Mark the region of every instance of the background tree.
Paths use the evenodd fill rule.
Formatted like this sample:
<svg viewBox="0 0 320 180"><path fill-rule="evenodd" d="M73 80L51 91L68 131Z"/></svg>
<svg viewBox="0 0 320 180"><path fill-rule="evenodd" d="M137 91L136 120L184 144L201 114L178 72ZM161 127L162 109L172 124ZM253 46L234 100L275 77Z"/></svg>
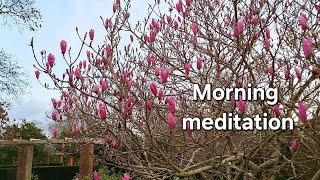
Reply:
<svg viewBox="0 0 320 180"><path fill-rule="evenodd" d="M76 129L73 127L77 124L72 124L74 123L70 120L71 121L66 121L62 123L54 122L50 123L48 130L52 133L51 136L53 138L61 139L70 138L74 138L76 133ZM72 155L74 159L74 161L79 160L80 156L80 150L78 144L68 143L66 144L61 144L53 145L54 149L58 152L63 152L65 156L66 155ZM56 137L54 137L54 131L56 131L57 132ZM79 128L77 133L82 132Z"/></svg>
<svg viewBox="0 0 320 180"><path fill-rule="evenodd" d="M1 133L0 139L3 139L3 136L2 135L4 131L4 128L9 121L8 114L5 108L5 104L4 103L0 103L0 135Z"/></svg>
<svg viewBox="0 0 320 180"><path fill-rule="evenodd" d="M2 0L0 3L0 15L3 21L4 26L5 25L10 26L14 25L20 29L28 28L29 30L34 31L41 27L41 14L39 10L40 9L35 8L35 1L33 0Z"/></svg>
<svg viewBox="0 0 320 180"><path fill-rule="evenodd" d="M11 55L7 53L3 50L0 50L0 91L1 89L0 98L0 102L6 102L8 106L8 101L12 98L16 99L25 92L25 89L28 83L27 82L27 76L25 72L23 72L23 68L19 65L16 59Z"/></svg>
<svg viewBox="0 0 320 180"><path fill-rule="evenodd" d="M62 93L60 98L52 101L53 107L52 120L59 122L70 121L76 124L69 131L79 128L84 123L84 130L74 134L75 137L98 137L106 139L105 152L105 163L113 162L116 166L135 172L141 179L169 179L173 177L195 177L203 179L266 179L284 176L296 179L316 179L320 174L319 112L319 92L320 87L319 78L320 60L319 56L320 8L315 0L307 1L294 0L290 1L276 0L262 1L211 1L201 0L157 1L149 6L149 15L135 25L130 22L130 1L122 1L116 0L112 8L114 14L110 17L102 20L106 33L104 44L95 45L95 30L91 30L83 36L77 30L82 46L78 56L72 58L66 54L67 42L62 40L60 46L62 55L59 64L66 62L66 71L62 76L54 74L56 56L45 50L38 56L31 40L31 46L37 62L36 76L48 75L52 80L51 84L44 87L58 89ZM290 117L298 120L294 131L216 131L201 131L182 130L182 117L214 118L221 117L223 113L239 114L241 118L250 117L267 113L268 117ZM211 84L212 88L249 87L249 82L254 87L265 88L276 87L279 91L279 100L277 105L271 106L264 101L192 101L193 86L196 82L202 87L206 84Z"/></svg>
<svg viewBox="0 0 320 180"><path fill-rule="evenodd" d="M29 140L30 138L41 139L46 139L46 137L42 129L41 129L33 122L26 122L26 120L22 120L19 124L19 121L13 120L12 124L8 125L4 128L4 132L1 134L4 140L20 139ZM18 155L18 146L14 145L2 145L4 146L0 146L0 151L2 152L0 158L0 164L9 165L14 165L17 163ZM49 153L45 145L34 145L34 155L33 153L34 159L33 163L38 163L42 161L43 157Z"/></svg>
<svg viewBox="0 0 320 180"><path fill-rule="evenodd" d="M21 30L26 28L32 31L38 30L41 26L41 15L39 9L35 8L35 0L2 0L0 3L0 17L2 21L2 28L5 26L10 27L14 26ZM2 49L0 49L0 91L1 89L0 98L0 103L9 102L10 98L16 99L19 95L23 94L25 88L27 84L27 79L22 67L18 63L18 62L14 56Z"/></svg>

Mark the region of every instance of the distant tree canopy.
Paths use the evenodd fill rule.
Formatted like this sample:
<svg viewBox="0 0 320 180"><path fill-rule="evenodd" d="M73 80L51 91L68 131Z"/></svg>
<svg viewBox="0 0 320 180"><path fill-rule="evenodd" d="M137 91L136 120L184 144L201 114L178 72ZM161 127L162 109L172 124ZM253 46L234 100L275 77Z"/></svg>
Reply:
<svg viewBox="0 0 320 180"><path fill-rule="evenodd" d="M22 120L22 122L21 124L17 123L16 124L14 119L14 123L11 125L9 125L3 129L5 129L5 132L3 133L4 139L8 140L15 139L23 139L28 140L31 138L43 139L46 138L46 137L42 130L33 122L26 122L26 120Z"/></svg>
<svg viewBox="0 0 320 180"><path fill-rule="evenodd" d="M34 7L35 5L35 1L33 0L1 0L0 3L0 14L2 18L4 24L9 26L14 25L18 27L19 28L28 28L32 31L34 31L41 27L41 15L40 10Z"/></svg>
<svg viewBox="0 0 320 180"><path fill-rule="evenodd" d="M1 103L0 106L0 121L6 120L7 118L7 113L3 106L4 104Z"/></svg>
<svg viewBox="0 0 320 180"><path fill-rule="evenodd" d="M18 63L16 59L11 55L5 52L4 50L0 50L0 92L1 90L0 97L0 102L5 102L9 100L10 98L17 99L20 95L24 93L24 89L28 84L26 79L26 75L23 70L23 69Z"/></svg>
<svg viewBox="0 0 320 180"><path fill-rule="evenodd" d="M15 122L11 125L7 125L9 126L4 127L4 131L2 132L1 137L6 140L19 139L23 139L28 140L31 138L41 139L45 139L46 137L42 130L43 129L38 128L36 124L33 122L27 122L23 119L21 124ZM2 152L0 155L0 164L5 165L12 165L16 164L18 156L18 146L14 145L7 145L3 146L0 146L0 152ZM41 161L44 156L48 154L48 152L45 146L43 145L34 145L34 157L35 161L33 162L37 162Z"/></svg>
<svg viewBox="0 0 320 180"><path fill-rule="evenodd" d="M12 26L16 27L20 30L26 29L26 28L32 31L35 31L41 27L41 14L39 9L35 8L35 0L0 0L0 21L2 25L12 27ZM23 94L27 83L26 79L26 75L23 71L22 67L18 65L18 61L14 56L4 50L0 48L0 102L7 102L12 99L18 99L19 95Z"/></svg>
<svg viewBox="0 0 320 180"><path fill-rule="evenodd" d="M1 136L0 134L0 139L2 139L2 136L5 125L9 122L8 114L5 108L5 104L4 104L0 102L0 132Z"/></svg>

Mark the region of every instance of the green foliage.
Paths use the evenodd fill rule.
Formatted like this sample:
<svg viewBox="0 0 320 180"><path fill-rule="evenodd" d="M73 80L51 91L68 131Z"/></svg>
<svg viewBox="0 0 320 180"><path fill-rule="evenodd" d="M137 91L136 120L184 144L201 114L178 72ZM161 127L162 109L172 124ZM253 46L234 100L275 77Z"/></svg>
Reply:
<svg viewBox="0 0 320 180"><path fill-rule="evenodd" d="M23 139L28 140L31 138L42 139L46 139L46 137L43 132L42 129L38 128L36 124L33 122L26 122L26 120L22 120L21 124L17 123L14 121L15 123L6 127L5 126L5 130L6 131L1 134L6 140L17 139ZM5 165L14 165L17 163L18 155L18 146L14 145L2 145L4 146L0 146L0 164ZM42 160L44 156L48 155L49 153L45 146L46 145L34 145L34 154L33 152L34 161L32 162L38 162Z"/></svg>
<svg viewBox="0 0 320 180"><path fill-rule="evenodd" d="M99 169L98 173L100 177L101 180L116 180L120 179L121 180L122 178L122 176L121 172L117 171L113 168L110 169L106 167Z"/></svg>
<svg viewBox="0 0 320 180"><path fill-rule="evenodd" d="M0 164L3 165L13 165L17 164L17 162L18 156L17 158L18 152L18 148L17 146L9 145L2 145L4 146L0 146Z"/></svg>
<svg viewBox="0 0 320 180"><path fill-rule="evenodd" d="M102 167L104 168L100 168L98 171L99 176L99 180L121 180L122 178L122 174L121 172L114 169L115 168ZM78 174L72 179L74 180L78 177L81 180L92 180L92 176L86 176L82 177Z"/></svg>
<svg viewBox="0 0 320 180"><path fill-rule="evenodd" d="M24 119L23 123L20 128L21 132L20 130L21 139L25 139L27 140L31 138L45 139L46 137L41 129L37 127L37 125L33 122L26 122Z"/></svg>

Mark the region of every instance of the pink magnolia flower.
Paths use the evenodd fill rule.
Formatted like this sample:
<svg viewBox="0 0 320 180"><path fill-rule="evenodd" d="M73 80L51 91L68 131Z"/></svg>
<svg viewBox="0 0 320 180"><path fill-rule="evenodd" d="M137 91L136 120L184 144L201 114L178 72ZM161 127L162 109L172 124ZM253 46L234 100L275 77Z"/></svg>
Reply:
<svg viewBox="0 0 320 180"><path fill-rule="evenodd" d="M316 67L312 67L312 73L315 75L319 75L319 71Z"/></svg>
<svg viewBox="0 0 320 180"><path fill-rule="evenodd" d="M87 58L90 60L90 55L91 55L90 51L86 51Z"/></svg>
<svg viewBox="0 0 320 180"><path fill-rule="evenodd" d="M155 75L158 76L159 76L160 72L160 70L158 66L156 66L154 67Z"/></svg>
<svg viewBox="0 0 320 180"><path fill-rule="evenodd" d="M191 6L191 4L192 0L185 0L187 6Z"/></svg>
<svg viewBox="0 0 320 180"><path fill-rule="evenodd" d="M111 144L111 146L113 149L117 149L118 145L117 141L113 140Z"/></svg>
<svg viewBox="0 0 320 180"><path fill-rule="evenodd" d="M169 113L168 118L169 129L170 128L174 128L175 124L175 119L172 113Z"/></svg>
<svg viewBox="0 0 320 180"><path fill-rule="evenodd" d="M60 100L58 101L57 102L57 106L60 107L61 107L62 103L62 101Z"/></svg>
<svg viewBox="0 0 320 180"><path fill-rule="evenodd" d="M193 42L196 43L197 43L197 39L198 39L196 35L194 35L193 38Z"/></svg>
<svg viewBox="0 0 320 180"><path fill-rule="evenodd" d="M51 99L54 109L55 108L57 107L57 103L56 99L52 98Z"/></svg>
<svg viewBox="0 0 320 180"><path fill-rule="evenodd" d="M40 71L38 70L36 70L35 73L36 78L39 79L40 73Z"/></svg>
<svg viewBox="0 0 320 180"><path fill-rule="evenodd" d="M60 43L61 53L64 55L66 53L67 43L65 40L62 40Z"/></svg>
<svg viewBox="0 0 320 180"><path fill-rule="evenodd" d="M156 37L156 33L153 31L151 31L149 38L150 42L154 42Z"/></svg>
<svg viewBox="0 0 320 180"><path fill-rule="evenodd" d="M112 9L113 7L113 11L115 14L117 6L116 3L114 3Z"/></svg>
<svg viewBox="0 0 320 180"><path fill-rule="evenodd" d="M104 91L107 89L107 85L106 80L105 82L102 78L100 81L101 88L103 92Z"/></svg>
<svg viewBox="0 0 320 180"><path fill-rule="evenodd" d="M144 36L145 42L149 42L149 36L146 34L144 34Z"/></svg>
<svg viewBox="0 0 320 180"><path fill-rule="evenodd" d="M61 151L64 151L65 149L65 144L62 144L61 147Z"/></svg>
<svg viewBox="0 0 320 180"><path fill-rule="evenodd" d="M79 79L81 75L81 72L79 68L76 68L75 72L74 73L77 79Z"/></svg>
<svg viewBox="0 0 320 180"><path fill-rule="evenodd" d="M280 112L278 104L276 104L273 109L276 116L277 117L281 116L280 115Z"/></svg>
<svg viewBox="0 0 320 180"><path fill-rule="evenodd" d="M293 151L294 149L294 151L297 150L298 146L298 141L295 139L293 139L291 143L291 147Z"/></svg>
<svg viewBox="0 0 320 180"><path fill-rule="evenodd" d="M169 110L171 113L175 113L176 111L176 101L174 97L167 97L166 100L167 105L168 103Z"/></svg>
<svg viewBox="0 0 320 180"><path fill-rule="evenodd" d="M268 27L265 28L266 34L266 36L269 40L270 36L270 31Z"/></svg>
<svg viewBox="0 0 320 180"><path fill-rule="evenodd" d="M177 4L176 3L176 8L179 13L181 12L183 7L182 6L182 0L179 0Z"/></svg>
<svg viewBox="0 0 320 180"><path fill-rule="evenodd" d="M289 71L287 70L285 70L284 74L285 80L289 80L290 76L289 75Z"/></svg>
<svg viewBox="0 0 320 180"><path fill-rule="evenodd" d="M76 136L80 134L80 129L77 127L75 131L75 134Z"/></svg>
<svg viewBox="0 0 320 180"><path fill-rule="evenodd" d="M96 84L94 84L91 90L93 93L99 93L99 86Z"/></svg>
<svg viewBox="0 0 320 180"><path fill-rule="evenodd" d="M55 56L50 53L48 56L48 62L50 67L53 67L54 65L55 60Z"/></svg>
<svg viewBox="0 0 320 180"><path fill-rule="evenodd" d="M162 67L160 72L160 76L163 83L166 83L168 78L169 72L169 71Z"/></svg>
<svg viewBox="0 0 320 180"><path fill-rule="evenodd" d="M238 102L237 100L236 105L240 111L240 112L244 113L246 110L246 102L242 100L242 98L240 95Z"/></svg>
<svg viewBox="0 0 320 180"><path fill-rule="evenodd" d="M320 11L320 6L319 5L315 5L315 8L319 14Z"/></svg>
<svg viewBox="0 0 320 180"><path fill-rule="evenodd" d="M131 33L130 38L131 42L133 42L133 35Z"/></svg>
<svg viewBox="0 0 320 180"><path fill-rule="evenodd" d="M132 113L133 107L132 101L131 103L131 99L130 96L127 100L126 107L125 105L124 112L127 113L129 115L133 114Z"/></svg>
<svg viewBox="0 0 320 180"><path fill-rule="evenodd" d="M156 96L157 94L157 87L155 83L151 83L150 85L150 89L153 95Z"/></svg>
<svg viewBox="0 0 320 180"><path fill-rule="evenodd" d="M168 16L167 14L166 18L169 25L170 24L172 20L171 16Z"/></svg>
<svg viewBox="0 0 320 180"><path fill-rule="evenodd" d="M243 84L241 79L238 79L236 82L236 83L238 87L242 87L242 83Z"/></svg>
<svg viewBox="0 0 320 180"><path fill-rule="evenodd" d="M99 175L96 170L95 172L94 170L93 178L94 176L94 180L99 180Z"/></svg>
<svg viewBox="0 0 320 180"><path fill-rule="evenodd" d="M193 133L192 132L190 128L190 122L187 122L187 133L189 134Z"/></svg>
<svg viewBox="0 0 320 180"><path fill-rule="evenodd" d="M298 105L299 116L302 122L305 123L307 120L307 108L303 102L299 102Z"/></svg>
<svg viewBox="0 0 320 180"><path fill-rule="evenodd" d="M273 75L274 71L273 72L273 67L271 65L268 69L269 74L272 75Z"/></svg>
<svg viewBox="0 0 320 180"><path fill-rule="evenodd" d="M105 49L107 56L108 57L110 57L112 53L112 51L110 45L107 45Z"/></svg>
<svg viewBox="0 0 320 180"><path fill-rule="evenodd" d="M75 121L73 124L74 129L75 128L77 127L77 123Z"/></svg>
<svg viewBox="0 0 320 180"><path fill-rule="evenodd" d="M54 138L56 138L58 134L58 132L56 128L53 128L52 133Z"/></svg>
<svg viewBox="0 0 320 180"><path fill-rule="evenodd" d="M82 69L83 63L81 60L79 63L79 69Z"/></svg>
<svg viewBox="0 0 320 180"><path fill-rule="evenodd" d="M106 107L104 103L100 103L99 106L99 115L101 119L106 119Z"/></svg>
<svg viewBox="0 0 320 180"><path fill-rule="evenodd" d="M201 69L202 65L202 59L200 58L198 58L196 62L197 68L200 69Z"/></svg>
<svg viewBox="0 0 320 180"><path fill-rule="evenodd" d="M151 102L148 100L147 99L146 105L148 110L151 110L152 108Z"/></svg>
<svg viewBox="0 0 320 180"><path fill-rule="evenodd" d="M86 68L86 60L84 60L83 63L83 67Z"/></svg>
<svg viewBox="0 0 320 180"><path fill-rule="evenodd" d="M67 112L69 111L69 106L67 105L64 106L64 111Z"/></svg>
<svg viewBox="0 0 320 180"><path fill-rule="evenodd" d="M253 16L251 20L252 24L257 25L258 23L258 16L256 15L254 16Z"/></svg>
<svg viewBox="0 0 320 180"><path fill-rule="evenodd" d="M301 14L301 17L300 15L298 19L299 25L300 27L301 25L302 30L304 30L308 29L308 20L306 15L305 14Z"/></svg>
<svg viewBox="0 0 320 180"><path fill-rule="evenodd" d="M177 30L179 26L178 22L176 20L174 23L174 29Z"/></svg>
<svg viewBox="0 0 320 180"><path fill-rule="evenodd" d="M242 34L244 30L244 20L239 20L237 23L237 32L238 34Z"/></svg>
<svg viewBox="0 0 320 180"><path fill-rule="evenodd" d="M90 39L93 40L94 38L94 30L92 29L90 29L89 34Z"/></svg>
<svg viewBox="0 0 320 180"><path fill-rule="evenodd" d="M74 72L72 70L69 75L69 82L72 82L73 80L73 76Z"/></svg>
<svg viewBox="0 0 320 180"><path fill-rule="evenodd" d="M163 99L163 89L160 89L158 93L158 99L161 100Z"/></svg>
<svg viewBox="0 0 320 180"><path fill-rule="evenodd" d="M306 39L303 39L302 43L302 47L305 57L308 58L311 56L312 52L312 38L310 37Z"/></svg>
<svg viewBox="0 0 320 180"><path fill-rule="evenodd" d="M57 119L57 114L54 110L54 112L52 112L52 118L55 122Z"/></svg>
<svg viewBox="0 0 320 180"><path fill-rule="evenodd" d="M186 63L184 68L185 70L185 74L188 75L189 75L190 69L190 63Z"/></svg>
<svg viewBox="0 0 320 180"><path fill-rule="evenodd" d="M96 64L95 62L96 66L100 66L101 65L101 61L100 58L97 58L96 60Z"/></svg>
<svg viewBox="0 0 320 180"><path fill-rule="evenodd" d="M122 180L130 180L130 177L128 173L125 173L122 178Z"/></svg>
<svg viewBox="0 0 320 180"><path fill-rule="evenodd" d="M110 139L109 135L106 135L105 140L106 145L109 145L110 141Z"/></svg>
<svg viewBox="0 0 320 180"><path fill-rule="evenodd" d="M196 35L198 31L198 25L194 22L192 22L191 26L192 32L193 30L194 35Z"/></svg>
<svg viewBox="0 0 320 180"><path fill-rule="evenodd" d="M300 70L296 68L294 69L296 74L296 75L299 80L302 78L302 75L300 71L298 71Z"/></svg>
<svg viewBox="0 0 320 180"><path fill-rule="evenodd" d="M264 44L266 51L270 51L270 40L269 39L265 39L264 42Z"/></svg>
<svg viewBox="0 0 320 180"><path fill-rule="evenodd" d="M107 30L110 26L111 28L112 23L110 19L107 18L105 21L105 27Z"/></svg>
<svg viewBox="0 0 320 180"><path fill-rule="evenodd" d="M148 65L155 64L156 58L152 56L149 56L147 59Z"/></svg>

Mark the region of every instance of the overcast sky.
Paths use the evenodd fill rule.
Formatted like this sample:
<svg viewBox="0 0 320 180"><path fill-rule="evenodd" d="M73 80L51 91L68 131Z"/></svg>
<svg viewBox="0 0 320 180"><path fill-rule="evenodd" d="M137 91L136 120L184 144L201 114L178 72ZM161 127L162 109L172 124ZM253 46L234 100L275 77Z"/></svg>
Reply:
<svg viewBox="0 0 320 180"><path fill-rule="evenodd" d="M80 45L80 41L77 37L75 29L78 27L81 34L91 29L95 29L95 40L102 42L105 33L100 16L104 18L108 18L112 16L112 0L97 0L91 1L67 0L42 1L38 0L36 5L40 10L43 16L42 28L36 32L32 32L25 30L20 32L16 27L9 28L1 26L1 33L0 34L1 44L0 48L2 48L8 53L13 54L24 68L30 78L30 85L27 89L27 93L17 102L12 105L9 111L9 119L15 119L24 118L30 121L37 121L43 129L46 129L48 124L52 120L48 120L45 113L50 111L52 106L51 101L51 97L60 97L57 92L43 88L35 78L33 64L36 64L32 54L31 47L27 45L30 44L31 37L34 37L34 44L37 52L43 49L54 54L56 58L56 65L53 69L65 69L60 51L60 41L63 39L67 41L68 47L72 46L74 54ZM133 0L130 14L132 19L135 20L147 13L147 1ZM44 74L40 74L40 81L45 82ZM60 77L62 73L56 73ZM140 3L133 3L138 1Z"/></svg>

